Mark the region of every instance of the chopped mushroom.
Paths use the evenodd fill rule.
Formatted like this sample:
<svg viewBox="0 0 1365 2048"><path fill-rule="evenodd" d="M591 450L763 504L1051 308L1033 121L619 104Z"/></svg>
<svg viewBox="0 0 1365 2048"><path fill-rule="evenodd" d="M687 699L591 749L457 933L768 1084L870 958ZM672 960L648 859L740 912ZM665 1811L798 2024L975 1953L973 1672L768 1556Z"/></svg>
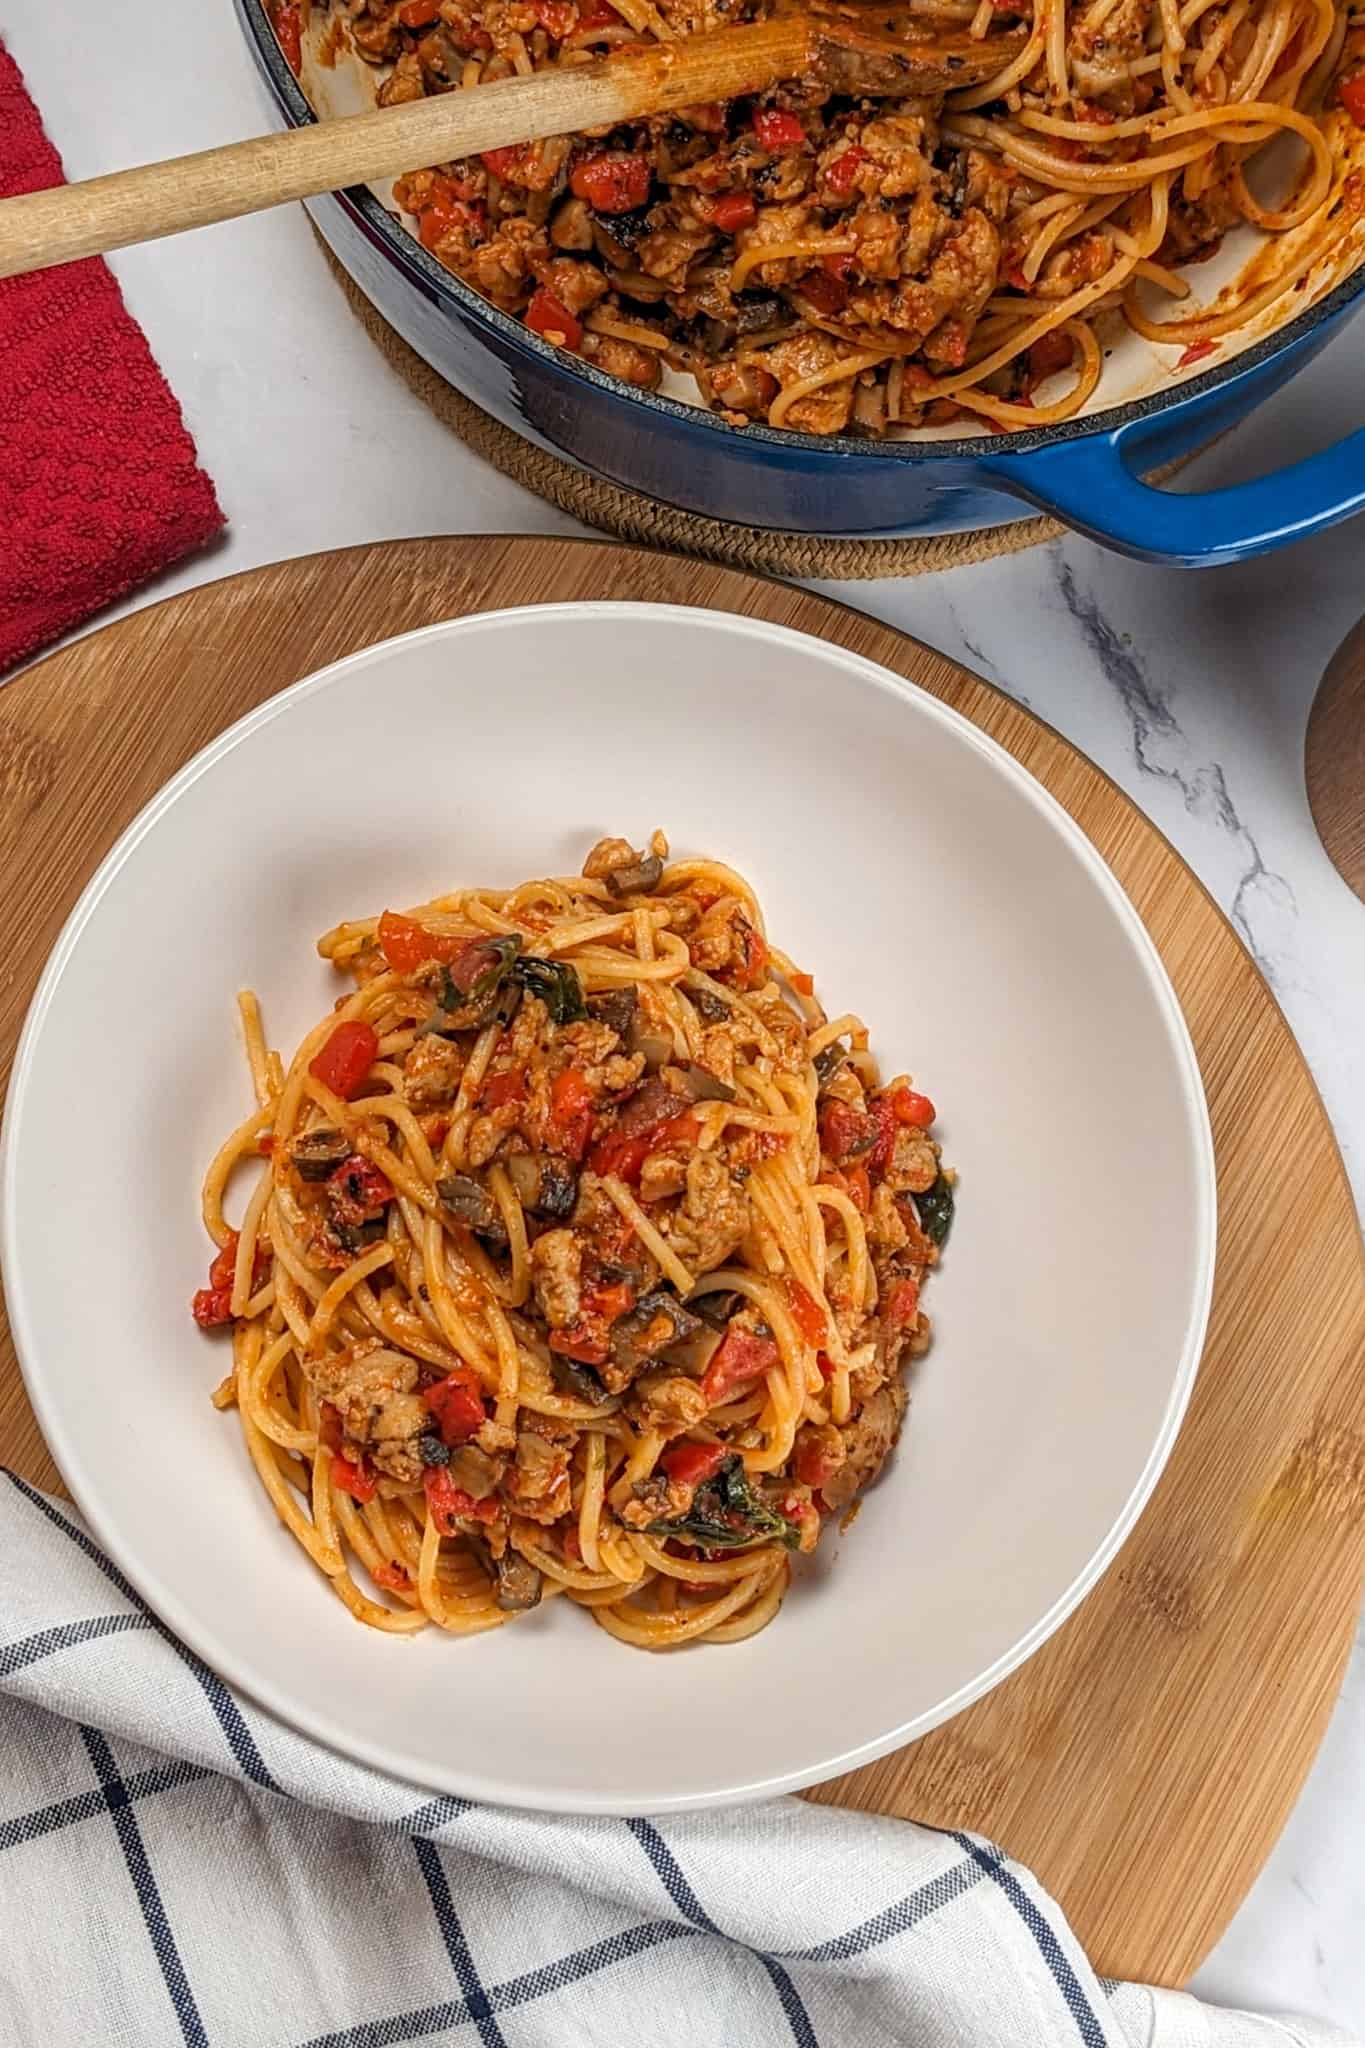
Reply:
<svg viewBox="0 0 1365 2048"><path fill-rule="evenodd" d="M459 1222L476 1234L503 1245L508 1241L501 1213L491 1195L478 1181L467 1175L449 1175L436 1182L436 1191L447 1211Z"/></svg>
<svg viewBox="0 0 1365 2048"><path fill-rule="evenodd" d="M485 1498L495 1491L503 1470L503 1465L489 1456L474 1443L466 1443L453 1450L448 1461L450 1476L454 1484L477 1501Z"/></svg>
<svg viewBox="0 0 1365 2048"><path fill-rule="evenodd" d="M572 1213L577 1197L577 1179L569 1164L556 1154L512 1154L505 1162L506 1169L523 1207L537 1215L562 1221Z"/></svg>
<svg viewBox="0 0 1365 2048"><path fill-rule="evenodd" d="M621 898L631 894L652 892L657 887L663 872L663 863L657 855L650 854L639 858L632 866L614 869L606 875L607 888L614 897Z"/></svg>
<svg viewBox="0 0 1365 2048"><path fill-rule="evenodd" d="M735 1101L736 1089L700 1064L690 1063L679 1070L682 1088L691 1101L711 1100Z"/></svg>
<svg viewBox="0 0 1365 2048"><path fill-rule="evenodd" d="M549 1354L550 1371L556 1386L560 1392L589 1406L600 1406L609 1398L601 1382L590 1368L571 1359L561 1352L552 1350Z"/></svg>
<svg viewBox="0 0 1365 2048"><path fill-rule="evenodd" d="M509 1612L524 1612L538 1605L542 1597L543 1577L540 1571L517 1552L509 1548L494 1563L495 1599L499 1609Z"/></svg>
<svg viewBox="0 0 1365 2048"><path fill-rule="evenodd" d="M589 1014L593 1019L606 1025L625 1043L629 1040L639 1004L639 991L633 982L598 993L588 998L587 1006Z"/></svg>
<svg viewBox="0 0 1365 2048"><path fill-rule="evenodd" d="M646 1360L656 1357L695 1336L704 1327L699 1318L684 1308L675 1296L662 1287L643 1296L632 1310L614 1324L611 1337L612 1362L620 1369L635 1371Z"/></svg>
<svg viewBox="0 0 1365 2048"><path fill-rule="evenodd" d="M584 862L582 871L585 878L605 881L609 894L618 899L634 893L649 893L656 888L663 872L663 862L657 851L637 852L625 839L609 837L597 842Z"/></svg>
<svg viewBox="0 0 1365 2048"><path fill-rule="evenodd" d="M316 1183L325 1182L351 1155L351 1145L346 1136L331 1126L320 1126L303 1134L293 1142L289 1153L292 1163L303 1180Z"/></svg>

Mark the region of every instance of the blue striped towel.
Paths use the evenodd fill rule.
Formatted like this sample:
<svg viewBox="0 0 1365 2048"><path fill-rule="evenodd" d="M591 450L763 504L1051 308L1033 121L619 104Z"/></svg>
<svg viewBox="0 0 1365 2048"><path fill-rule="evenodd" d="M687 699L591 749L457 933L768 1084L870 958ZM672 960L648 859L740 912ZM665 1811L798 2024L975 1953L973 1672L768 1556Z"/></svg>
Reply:
<svg viewBox="0 0 1365 2048"><path fill-rule="evenodd" d="M0 1492L0 2034L4 2048L96 2043L112 2048L373 2048L418 2041L490 2048L938 2048L1351 2048L1346 2035L1315 2022L1219 2012L1180 1994L1100 1981L1057 1908L1031 1875L986 1840L782 1800L760 1807L650 1821L546 1819L435 1796L332 1755L236 1695L161 1625L70 1510L8 1474Z"/></svg>

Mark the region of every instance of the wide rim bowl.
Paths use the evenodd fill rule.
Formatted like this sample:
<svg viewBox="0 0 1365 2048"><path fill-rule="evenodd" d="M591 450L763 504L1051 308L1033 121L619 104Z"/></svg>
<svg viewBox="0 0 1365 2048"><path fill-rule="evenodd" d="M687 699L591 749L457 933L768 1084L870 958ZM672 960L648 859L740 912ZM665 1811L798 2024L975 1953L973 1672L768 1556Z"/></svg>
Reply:
<svg viewBox="0 0 1365 2048"><path fill-rule="evenodd" d="M363 649L298 682L236 722L179 770L126 829L87 885L58 938L30 1006L15 1059L0 1146L0 1254L11 1322L27 1389L45 1438L94 1533L156 1612L205 1662L284 1721L337 1750L398 1777L462 1796L545 1811L620 1814L718 1805L797 1789L883 1756L951 1717L1020 1666L1070 1614L1111 1562L1151 1494L1174 1441L1194 1383L1212 1296L1215 1240L1214 1154L1207 1109L1188 1029L1154 944L1108 866L1060 804L1004 749L938 700L863 658L764 622L696 608L581 602L472 614ZM367 669L421 662L426 651L468 655L482 637L577 630L594 621L616 639L702 630L746 642L752 661L820 662L874 718L921 721L921 734L978 758L971 770L1060 844L1079 891L1098 893L1104 926L1150 1001L1152 1041L1172 1079L1173 1144L1189 1177L1188 1260L1171 1327L1184 1326L1177 1356L1161 1361L1152 1399L1161 1409L1151 1441L1134 1446L1121 1506L1091 1554L1057 1586L1041 1613L967 1680L919 1711L899 1714L888 1700L880 1726L843 1746L831 1739L779 1768L735 1770L721 1759L684 1783L645 1781L636 1766L624 1785L553 1783L497 1765L466 1764L452 1751L434 1755L351 1725L342 1709L300 1698L238 1621L228 1625L177 1582L171 1540L156 1552L129 1531L134 1514L88 1415L89 1383L57 1355L51 1312L37 1300L50 1286L38 1271L41 1221L29 1223L23 1196L32 1188L36 1210L51 1177L51 1034L59 1047L66 1027L64 981L86 947L117 945L105 901L144 843L231 770L234 757L269 733L277 747L287 726L332 691L334 707ZM787 1644L792 1675L800 1669L801 1615L786 1612L756 1643ZM193 1207L202 1157L175 1159L172 1180ZM478 1644L437 1644L451 1656L450 1683L457 1685ZM604 1679L626 1653L573 1616L600 1646ZM410 1647L375 1637L380 1659L408 1657ZM333 1610L300 1555L310 1594L328 1614ZM857 1571L857 1530L837 1570ZM224 1427L203 1398L204 1431ZM514 1628L478 1640L495 1644L520 1633ZM193 1398L206 1396L209 1376L200 1371ZM229 1006L235 966L222 968ZM749 1647L702 1653L724 1661ZM686 1665L686 1659L645 1659L643 1665ZM242 1457L243 1490L255 1486Z"/></svg>

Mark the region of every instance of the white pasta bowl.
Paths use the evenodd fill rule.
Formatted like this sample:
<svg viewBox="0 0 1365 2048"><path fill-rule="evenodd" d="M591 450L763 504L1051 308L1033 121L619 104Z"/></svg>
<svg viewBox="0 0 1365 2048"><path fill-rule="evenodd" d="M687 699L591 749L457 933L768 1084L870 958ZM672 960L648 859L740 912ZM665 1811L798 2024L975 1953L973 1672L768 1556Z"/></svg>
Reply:
<svg viewBox="0 0 1365 2048"><path fill-rule="evenodd" d="M854 655L757 621L646 605L578 604L472 616L364 650L277 696L219 738L170 782L113 849L73 912L36 993L13 1070L1 1175L5 1288L28 1389L53 1454L97 1535L168 1625L229 1680L314 1738L425 1786L536 1809L630 1813L757 1797L817 1781L910 1741L984 1693L1037 1648L1097 1580L1141 1511L1170 1449L1197 1369L1213 1277L1214 1171L1208 1120L1188 1031L1154 948L1111 873L1063 810L1000 748L935 700ZM768 1630L743 1643L652 1656L620 1645L564 1600L476 1638L385 1636L355 1624L278 1522L248 1463L234 1418L209 1406L225 1352L193 1328L187 1306L206 1259L197 1195L204 1164L250 1103L233 999L244 984L261 994L270 1042L288 1051L339 992L312 942L340 918L426 898L462 880L499 884L571 869L603 831L641 837L659 823L678 851L723 857L754 881L775 938L814 975L827 1008L860 1012L887 1073L908 1069L937 1102L946 1158L960 1170L958 1218L928 1297L937 1336L913 1374L909 1421L897 1452L846 1534L831 1531Z"/></svg>

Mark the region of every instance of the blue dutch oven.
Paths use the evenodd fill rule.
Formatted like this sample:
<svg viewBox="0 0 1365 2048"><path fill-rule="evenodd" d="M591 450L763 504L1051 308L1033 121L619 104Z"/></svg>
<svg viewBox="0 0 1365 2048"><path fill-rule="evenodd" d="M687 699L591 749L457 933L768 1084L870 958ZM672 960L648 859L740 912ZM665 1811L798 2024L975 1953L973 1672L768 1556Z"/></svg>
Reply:
<svg viewBox="0 0 1365 2048"><path fill-rule="evenodd" d="M380 313L442 377L507 426L585 469L672 505L745 526L835 536L929 535L995 526L1020 518L1022 501L1113 549L1149 562L1202 568L1246 558L1308 536L1365 508L1365 429L1293 465L1234 488L1177 494L1151 487L1140 476L1190 453L1239 421L1310 362L1365 296L1365 267L1275 333L1193 379L1065 424L1010 434L899 442L805 435L758 426L735 429L700 407L632 389L549 344L467 288L423 249L367 187L357 187L309 203L312 217L336 257ZM299 126L317 117L282 56L260 0L234 0L273 106L285 125Z"/></svg>

